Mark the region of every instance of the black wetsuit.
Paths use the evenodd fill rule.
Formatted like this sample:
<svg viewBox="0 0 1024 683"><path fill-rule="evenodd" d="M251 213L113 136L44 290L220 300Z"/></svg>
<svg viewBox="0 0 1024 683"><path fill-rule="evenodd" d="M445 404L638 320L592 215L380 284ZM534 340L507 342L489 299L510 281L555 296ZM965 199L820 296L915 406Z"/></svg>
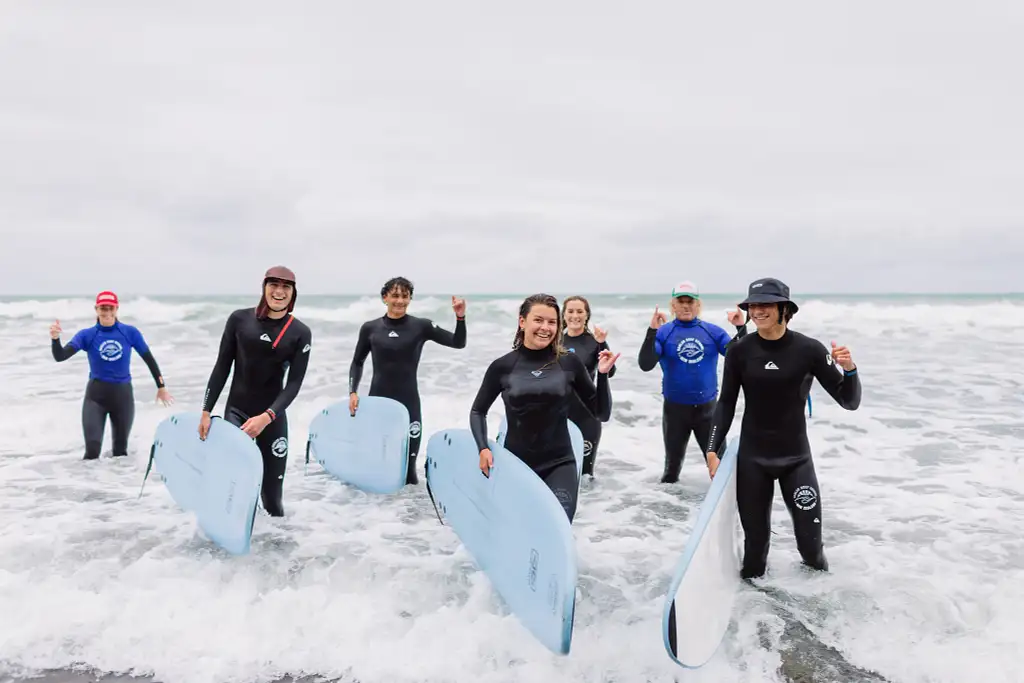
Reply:
<svg viewBox="0 0 1024 683"><path fill-rule="evenodd" d="M426 341L432 341L446 347L458 349L465 348L467 332L464 316L457 319L454 333L439 327L429 319L406 314L396 319L384 316L366 322L361 326L349 372L349 393L357 393L365 359L372 353L373 374L368 395L390 398L401 403L407 408L410 418L407 484L418 484L415 465L423 429L417 373L423 347Z"/></svg>
<svg viewBox="0 0 1024 683"><path fill-rule="evenodd" d="M565 354L556 361L550 349L536 350L520 347L492 361L488 368L470 411L470 426L478 448L487 449L487 412L500 393L505 406L507 426L504 447L533 469L551 489L565 510L571 522L576 512L578 488L576 461L570 439L567 422L574 395L579 397L589 412L604 423L610 418L611 398L607 374L598 373L596 385L590 378L582 361L574 354Z"/></svg>
<svg viewBox="0 0 1024 683"><path fill-rule="evenodd" d="M602 422L595 418L576 395L570 404L569 417L580 429L584 440L584 453L582 473L593 476L593 469L602 432ZM566 350L577 355L583 361L591 380L595 379L600 352L609 349L607 342L598 342L590 332L585 331L576 337L563 332L562 345ZM614 377L617 367L613 366L608 374L609 379Z"/></svg>
<svg viewBox="0 0 1024 683"><path fill-rule="evenodd" d="M50 340L52 355L56 362L66 361L82 349L86 351L90 366L89 378L82 405L82 423L85 445L84 460L97 459L100 454L107 417L110 417L112 436L112 453L115 457L127 455L127 446L135 414L134 395L130 372L130 357L132 348L139 354L149 369L159 389L165 386L159 367L143 336L136 327L119 321L110 326L97 325L79 330L68 344L62 347L59 339Z"/></svg>
<svg viewBox="0 0 1024 683"><path fill-rule="evenodd" d="M282 318L257 318L254 307L234 311L229 317L224 329L216 362L210 376L201 410L209 412L215 405L234 364L234 373L224 412L226 421L239 427L248 419L270 409L273 419L255 440L263 457L264 474L261 495L264 508L271 516L284 516L282 493L288 453L288 430L286 410L299 393L309 363L311 344L311 332L308 326L289 314Z"/></svg>
<svg viewBox="0 0 1024 683"><path fill-rule="evenodd" d="M734 342L725 358L721 393L715 413L707 451L723 455L719 450L734 416L739 391L742 386L745 400L736 472L738 510L745 537L742 578L760 577L766 569L770 538L770 519L776 478L793 522L798 550L805 564L826 571L828 564L823 550L821 528L822 513L821 498L807 435L804 407L814 378L846 410L857 410L861 399L861 386L857 369L845 373L834 364L830 351L819 341L788 329L779 340L768 340L755 333Z"/></svg>

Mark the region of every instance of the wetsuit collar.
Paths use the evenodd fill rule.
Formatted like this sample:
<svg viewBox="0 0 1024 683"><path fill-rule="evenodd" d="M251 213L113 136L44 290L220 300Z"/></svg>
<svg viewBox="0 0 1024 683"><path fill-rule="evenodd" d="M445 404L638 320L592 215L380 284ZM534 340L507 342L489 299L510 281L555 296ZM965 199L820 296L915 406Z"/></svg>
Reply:
<svg viewBox="0 0 1024 683"><path fill-rule="evenodd" d="M683 321L676 318L673 319L673 323L679 326L686 327L694 327L699 325L701 321L700 322L699 316L690 321Z"/></svg>
<svg viewBox="0 0 1024 683"><path fill-rule="evenodd" d="M524 358L532 360L542 360L554 358L554 355L551 346L537 350L531 349L522 344L518 350L519 352Z"/></svg>
<svg viewBox="0 0 1024 683"><path fill-rule="evenodd" d="M792 342L793 336L788 326L780 338L774 340L765 338L756 332L751 333L757 338L758 343L764 348L776 348L784 346Z"/></svg>

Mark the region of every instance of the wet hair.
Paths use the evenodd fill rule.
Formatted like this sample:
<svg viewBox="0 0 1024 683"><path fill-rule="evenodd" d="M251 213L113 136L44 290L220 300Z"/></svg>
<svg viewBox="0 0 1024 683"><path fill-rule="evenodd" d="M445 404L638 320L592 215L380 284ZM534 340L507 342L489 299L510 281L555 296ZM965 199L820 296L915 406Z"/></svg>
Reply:
<svg viewBox="0 0 1024 683"><path fill-rule="evenodd" d="M394 289L397 289L399 292L406 291L412 299L414 289L413 284L407 279L403 277L395 277L388 280L381 289L381 297L383 298Z"/></svg>
<svg viewBox="0 0 1024 683"><path fill-rule="evenodd" d="M584 307L586 315L584 323L584 331L590 334L589 321L591 317L591 308L589 302L585 297L578 295L566 297L563 302L563 311L567 308L568 303L574 301L581 301ZM567 329L567 323L563 313L562 318L562 330Z"/></svg>
<svg viewBox="0 0 1024 683"><path fill-rule="evenodd" d="M553 296L547 294L539 293L525 298L519 309L519 317L526 318L535 305L549 306L555 309L556 319L561 320L561 311L557 299ZM548 348L553 350L553 354L556 358L566 353L561 343L561 335L555 333ZM518 325L512 346L513 349L519 349L523 344L525 333Z"/></svg>

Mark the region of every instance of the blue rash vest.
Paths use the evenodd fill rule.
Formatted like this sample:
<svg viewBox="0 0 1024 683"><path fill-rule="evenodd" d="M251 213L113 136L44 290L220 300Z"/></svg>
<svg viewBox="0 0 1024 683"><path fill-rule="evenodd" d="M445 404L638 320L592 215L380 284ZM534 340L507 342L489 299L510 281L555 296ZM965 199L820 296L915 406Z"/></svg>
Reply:
<svg viewBox="0 0 1024 683"><path fill-rule="evenodd" d="M728 346L732 340L723 327L698 319L686 322L674 319L662 325L656 330L649 328L639 358L641 369L647 371L653 368L656 362L662 367L662 393L666 401L687 405L700 405L716 398L718 391L717 367L719 355L725 356ZM738 329L737 337L745 335L745 326Z"/></svg>
<svg viewBox="0 0 1024 683"><path fill-rule="evenodd" d="M87 353L90 369L89 378L112 383L126 383L131 382L130 366L131 352L133 348L141 355L149 352L149 348L140 331L134 326L117 321L111 327L104 327L98 321L94 326L78 330L67 346Z"/></svg>

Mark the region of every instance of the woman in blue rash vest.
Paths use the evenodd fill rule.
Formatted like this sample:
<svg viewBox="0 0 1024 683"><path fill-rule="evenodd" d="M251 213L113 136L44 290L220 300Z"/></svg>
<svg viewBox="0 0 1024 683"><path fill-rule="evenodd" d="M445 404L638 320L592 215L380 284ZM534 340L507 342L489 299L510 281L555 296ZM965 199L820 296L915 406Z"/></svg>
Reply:
<svg viewBox="0 0 1024 683"><path fill-rule="evenodd" d="M104 291L98 294L95 301L96 325L78 331L66 346L61 347L60 338L62 330L58 319L50 327L51 349L54 360L61 363L82 350L86 351L90 370L82 407L82 423L85 445L84 459L93 460L99 458L107 417L111 419L112 453L115 457L127 455L127 445L134 419L135 405L130 369L131 349L135 350L146 364L157 386L157 399L165 405L173 404L173 398L168 391L156 360L142 334L136 327L118 320L119 300L114 292Z"/></svg>
<svg viewBox="0 0 1024 683"><path fill-rule="evenodd" d="M407 484L418 484L416 461L423 431L417 373L423 347L428 340L449 348L462 349L466 346L465 300L452 296L452 307L457 319L454 333L440 327L430 319L408 315L407 309L413 295L413 284L403 276L387 280L381 290L381 297L387 308L385 315L364 323L361 327L350 367L348 384L350 413L354 415L358 408L358 388L366 358L372 354L373 375L368 395L390 398L404 404L410 416Z"/></svg>
<svg viewBox="0 0 1024 683"><path fill-rule="evenodd" d="M487 369L470 412L470 427L480 454L480 470L487 477L493 464L493 456L487 444L487 411L500 394L506 409L507 427L504 447L530 467L548 486L564 508L571 524L577 508L578 481L575 456L572 449L567 422L574 393L598 420L605 422L610 418L611 402L608 375L619 355L604 349L599 354L596 387L579 356L564 351L558 331L560 326L559 304L553 296L536 294L525 299L520 308L518 328L513 341L513 350L493 361Z"/></svg>
<svg viewBox="0 0 1024 683"><path fill-rule="evenodd" d="M264 509L272 516L283 517L283 482L288 456L288 427L286 410L298 395L308 367L311 347L311 329L292 315L297 296L295 274L286 267L276 266L265 271L261 299L257 306L235 310L228 318L221 339L217 358L209 379L202 405L199 435L204 441L211 426L211 413L234 365L234 371L223 417L255 440L262 456L264 472L261 494Z"/></svg>
<svg viewBox="0 0 1024 683"><path fill-rule="evenodd" d="M663 375L662 382L663 407L662 424L665 460L661 483L676 483L678 479L691 432L695 437L702 453L706 450L718 390L717 371L719 355L724 356L732 343L747 333L743 313L738 310L728 313L728 321L736 327L736 335L731 339L723 328L699 318L702 309L699 290L693 282L685 281L673 287L671 305L676 318L667 323L664 315L656 307L638 356L638 365L646 373L660 363Z"/></svg>
<svg viewBox="0 0 1024 683"><path fill-rule="evenodd" d="M587 298L576 295L566 298L563 302L562 346L568 353L575 353L583 362L592 381L595 377L601 351L609 349L606 331L595 325L593 333L589 327L591 316L591 308ZM584 453L582 474L593 476L593 469L602 432L602 424L586 407L578 396L574 395L569 412L569 418L580 428L584 441ZM615 376L616 367L612 366L608 374L609 379Z"/></svg>
<svg viewBox="0 0 1024 683"><path fill-rule="evenodd" d="M819 341L787 328L798 307L790 298L789 287L773 277L751 282L746 299L738 305L753 319L757 331L734 344L725 359L720 401L715 410L706 459L712 479L719 465L719 453L734 416L739 392L742 387L745 401L736 474L738 512L745 537L741 577L747 579L765 574L770 540L770 520L775 480L779 481L785 504L792 519L798 550L805 565L823 571L828 569L821 534L822 510L820 492L810 449L803 409L814 378L843 409L856 410L861 402L861 383L849 350L832 342L831 352Z"/></svg>

